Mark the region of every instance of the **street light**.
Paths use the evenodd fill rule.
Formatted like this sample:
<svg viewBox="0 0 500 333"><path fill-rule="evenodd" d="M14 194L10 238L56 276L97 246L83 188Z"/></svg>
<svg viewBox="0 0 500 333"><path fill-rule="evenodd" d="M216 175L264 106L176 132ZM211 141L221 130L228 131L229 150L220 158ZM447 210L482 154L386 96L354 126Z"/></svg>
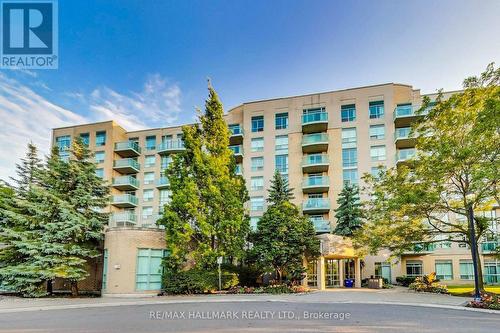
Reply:
<svg viewBox="0 0 500 333"><path fill-rule="evenodd" d="M477 243L475 235L475 231L474 216L472 201L474 198L474 194L470 193L466 195L466 197L468 202L467 211L469 223L469 228L471 248L473 264L474 274L474 283L475 287L474 294L474 301L480 301L481 299L479 287L478 263L477 260Z"/></svg>

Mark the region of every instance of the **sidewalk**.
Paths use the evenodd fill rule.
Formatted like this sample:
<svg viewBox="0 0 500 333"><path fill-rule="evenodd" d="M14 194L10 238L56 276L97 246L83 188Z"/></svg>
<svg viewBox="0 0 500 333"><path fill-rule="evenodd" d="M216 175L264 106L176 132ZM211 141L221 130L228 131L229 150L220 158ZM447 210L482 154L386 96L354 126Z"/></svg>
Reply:
<svg viewBox="0 0 500 333"><path fill-rule="evenodd" d="M316 291L306 294L264 295L209 295L175 296L147 297L142 298L132 297L72 298L52 298L28 299L4 296L0 296L0 313L79 308L136 305L187 303L232 302L263 302L312 303L354 303L377 304L393 304L438 307L466 309L462 306L469 300L466 298L447 295L417 293L411 292L404 288L397 287L393 289L374 290L368 289L334 289L323 291Z"/></svg>

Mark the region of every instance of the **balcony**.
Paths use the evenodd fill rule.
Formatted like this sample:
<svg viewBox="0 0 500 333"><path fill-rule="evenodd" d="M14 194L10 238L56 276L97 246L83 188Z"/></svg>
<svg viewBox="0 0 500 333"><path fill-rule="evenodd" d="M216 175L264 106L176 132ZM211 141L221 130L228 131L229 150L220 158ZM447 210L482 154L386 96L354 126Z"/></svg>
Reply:
<svg viewBox="0 0 500 333"><path fill-rule="evenodd" d="M311 220L313 223L315 230L317 234L324 233L330 233L332 230L332 228L328 220L320 219L316 220Z"/></svg>
<svg viewBox="0 0 500 333"><path fill-rule="evenodd" d="M404 254L409 255L422 255L431 253L436 250L438 244L434 243L425 243L423 244L416 244L414 245L412 250L405 251Z"/></svg>
<svg viewBox="0 0 500 333"><path fill-rule="evenodd" d="M313 134L304 135L302 139L302 151L305 153L313 153L326 152L328 149L329 138L327 133L317 133Z"/></svg>
<svg viewBox="0 0 500 333"><path fill-rule="evenodd" d="M302 129L303 133L308 133L323 132L328 129L328 114L324 109L320 112L306 113L302 115Z"/></svg>
<svg viewBox="0 0 500 333"><path fill-rule="evenodd" d="M243 149L242 145L233 145L228 147L232 150L235 157L237 163L241 163L243 158Z"/></svg>
<svg viewBox="0 0 500 333"><path fill-rule="evenodd" d="M184 143L182 139L178 139L174 140L167 140L162 142L158 145L157 150L158 154L167 154L178 153L184 151L185 149Z"/></svg>
<svg viewBox="0 0 500 333"><path fill-rule="evenodd" d="M243 130L239 125L236 126L229 126L230 132L231 132L230 139L230 145L239 145L243 143L243 139L244 135Z"/></svg>
<svg viewBox="0 0 500 333"><path fill-rule="evenodd" d="M394 121L396 127L408 127L414 121L419 117L421 117L425 115L429 112L430 108L425 109L423 112L418 112L421 106L416 106L409 104L402 104L404 105L399 105L395 108L394 115Z"/></svg>
<svg viewBox="0 0 500 333"><path fill-rule="evenodd" d="M139 146L136 142L130 141L124 141L126 142L121 142L115 143L114 148L114 152L118 154L121 157L136 157L140 155L141 154L141 150Z"/></svg>
<svg viewBox="0 0 500 333"><path fill-rule="evenodd" d="M302 186L303 193L319 193L328 192L329 188L329 177L327 176L316 176L312 177L308 177L303 181Z"/></svg>
<svg viewBox="0 0 500 333"><path fill-rule="evenodd" d="M241 177L242 173L242 164L236 164L235 170L235 174L238 175L240 175Z"/></svg>
<svg viewBox="0 0 500 333"><path fill-rule="evenodd" d="M121 208L129 208L136 207L138 204L138 200L136 196L129 194L124 194L122 195L114 195L112 198L112 202L111 202L113 206Z"/></svg>
<svg viewBox="0 0 500 333"><path fill-rule="evenodd" d="M111 214L110 217L110 221L109 226L111 227L124 226L131 225L135 225L137 221L137 217L135 213L133 212L126 211L124 212L116 212Z"/></svg>
<svg viewBox="0 0 500 333"><path fill-rule="evenodd" d="M169 185L169 181L167 177L161 177L157 180L156 185L156 187L159 189L163 189L168 187Z"/></svg>
<svg viewBox="0 0 500 333"><path fill-rule="evenodd" d="M124 176L120 177L117 177L112 179L112 187L113 187L119 190L124 191L137 190L139 187L139 181L135 178L131 176Z"/></svg>
<svg viewBox="0 0 500 333"><path fill-rule="evenodd" d="M483 241L485 242L481 242L481 249L482 253L487 254L492 253L496 253L498 248L500 247L500 242L498 241Z"/></svg>
<svg viewBox="0 0 500 333"><path fill-rule="evenodd" d="M328 198L309 198L304 202L302 208L304 213L309 214L315 214L328 213L330 209L330 203Z"/></svg>
<svg viewBox="0 0 500 333"><path fill-rule="evenodd" d="M328 155L324 154L316 154L314 155L309 155L304 157L302 163L302 169L304 173L323 172L324 172L328 171L329 167L329 160Z"/></svg>
<svg viewBox="0 0 500 333"><path fill-rule="evenodd" d="M414 135L410 134L411 130L411 127L404 127L400 128L396 128L395 131L395 142L396 148L400 149L403 148L410 148L415 146L415 139Z"/></svg>
<svg viewBox="0 0 500 333"><path fill-rule="evenodd" d="M118 172L122 174L129 174L138 173L140 170L140 165L135 159L129 158L123 158L125 159L115 160L113 164L113 169Z"/></svg>
<svg viewBox="0 0 500 333"><path fill-rule="evenodd" d="M416 150L413 148L408 148L406 149L401 149L397 150L396 157L396 164L402 164L406 162L412 158L416 155Z"/></svg>

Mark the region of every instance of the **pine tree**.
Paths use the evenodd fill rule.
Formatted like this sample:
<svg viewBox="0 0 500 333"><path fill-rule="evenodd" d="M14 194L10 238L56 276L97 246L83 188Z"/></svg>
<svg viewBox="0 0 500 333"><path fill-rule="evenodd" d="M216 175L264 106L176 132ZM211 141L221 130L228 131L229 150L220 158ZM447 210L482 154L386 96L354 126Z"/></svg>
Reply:
<svg viewBox="0 0 500 333"><path fill-rule="evenodd" d="M337 219L337 223L333 233L339 235L347 237L351 237L355 231L362 227L362 216L361 205L359 197L359 191L356 185L345 185L341 192L337 201L339 207L334 211L336 212L335 216Z"/></svg>
<svg viewBox="0 0 500 333"><path fill-rule="evenodd" d="M283 178L279 172L276 172L273 179L270 187L268 200L271 204L257 224L257 230L252 236L252 240L253 246L251 252L251 256L256 259L257 264L265 271L275 271L280 284L285 275L291 280L298 277L304 271L303 262L304 256L310 259L319 255L319 241L315 236L315 230L311 221L306 217L300 214L299 208L289 201L293 199L292 190L288 188L288 182Z"/></svg>
<svg viewBox="0 0 500 333"><path fill-rule="evenodd" d="M37 174L42 166L42 162L38 155L38 150L36 146L31 142L27 146L27 152L24 158L21 159L21 163L16 163L16 170L17 178L10 177L15 182L16 191L21 195L26 193L31 188L32 184L36 184L37 180Z"/></svg>
<svg viewBox="0 0 500 333"><path fill-rule="evenodd" d="M100 255L98 244L103 235L103 227L107 220L107 214L99 212L107 205L109 191L103 180L95 175L95 165L92 161L90 151L77 138L72 147L72 157L68 163L60 159L57 148L53 150L45 169L40 172L40 184L33 184L27 193L21 196L17 193L4 207L0 207L0 216L4 217L5 224L0 233L0 241L7 246L0 250L0 258L5 261L0 268L0 275L5 285L11 289L19 291L28 296L38 296L46 294L45 283L59 277L71 281L73 294L77 294L77 282L88 276L86 269L87 260Z"/></svg>
<svg viewBox="0 0 500 333"><path fill-rule="evenodd" d="M286 201L290 202L290 201L294 199L293 193L293 189L289 188L288 184L288 180L283 177L279 171L276 171L273 177L271 184L267 201L272 204L276 205Z"/></svg>
<svg viewBox="0 0 500 333"><path fill-rule="evenodd" d="M241 257L249 227L248 217L245 213L244 204L248 199L246 187L243 179L235 174L235 161L232 152L229 148L229 130L223 118L223 107L213 87L209 85L209 95L205 105L205 112L199 116L199 124L183 127L183 138L186 150L174 156L173 161L167 170L172 194L171 201L164 207L164 218L158 222L165 226L167 248L170 254L165 263L168 273L186 266L195 266L206 269L216 268L216 257L223 256L230 259Z"/></svg>

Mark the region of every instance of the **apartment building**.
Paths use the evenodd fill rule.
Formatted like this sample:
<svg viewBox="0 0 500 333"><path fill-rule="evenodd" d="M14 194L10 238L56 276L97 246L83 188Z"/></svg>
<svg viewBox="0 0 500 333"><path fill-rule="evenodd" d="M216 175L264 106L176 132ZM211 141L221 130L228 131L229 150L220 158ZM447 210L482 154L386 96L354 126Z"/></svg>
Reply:
<svg viewBox="0 0 500 333"><path fill-rule="evenodd" d="M255 227L266 208L267 189L276 169L288 178L290 187L294 189L294 201L313 222L320 240L322 256L317 260L308 264L308 275L305 283L319 289L342 286L345 278L355 278L355 286L360 286L362 278L373 276L383 277L394 282L396 277L402 275L420 275L436 271L441 279L450 283L471 283L472 261L467 249L459 245L442 242L431 248L422 249L406 254L396 262L388 262L390 253L382 252L377 255L358 258L349 241L331 234L335 223L334 212L337 198L345 182L359 184L364 173L376 174L381 169L404 163L415 154L414 141L409 135L409 125L418 117L415 113L422 101L420 91L408 85L390 83L350 89L244 103L228 111L225 117L231 131L230 146L236 157L238 171L246 180L250 197L248 207L252 226ZM75 137L81 137L95 153L99 175L110 182L112 189L111 217L105 233L102 284L103 293L114 294L141 293L157 293L161 284L161 263L165 246L164 233L155 224L164 204L169 201L168 180L163 173L172 159L172 155L184 150L181 127L160 128L128 132L113 121L53 129L53 144L59 147L63 155ZM500 228L492 222L492 236L482 244L481 257L486 280L491 283L500 282L500 261L491 256ZM494 217L496 212L485 212Z"/></svg>

